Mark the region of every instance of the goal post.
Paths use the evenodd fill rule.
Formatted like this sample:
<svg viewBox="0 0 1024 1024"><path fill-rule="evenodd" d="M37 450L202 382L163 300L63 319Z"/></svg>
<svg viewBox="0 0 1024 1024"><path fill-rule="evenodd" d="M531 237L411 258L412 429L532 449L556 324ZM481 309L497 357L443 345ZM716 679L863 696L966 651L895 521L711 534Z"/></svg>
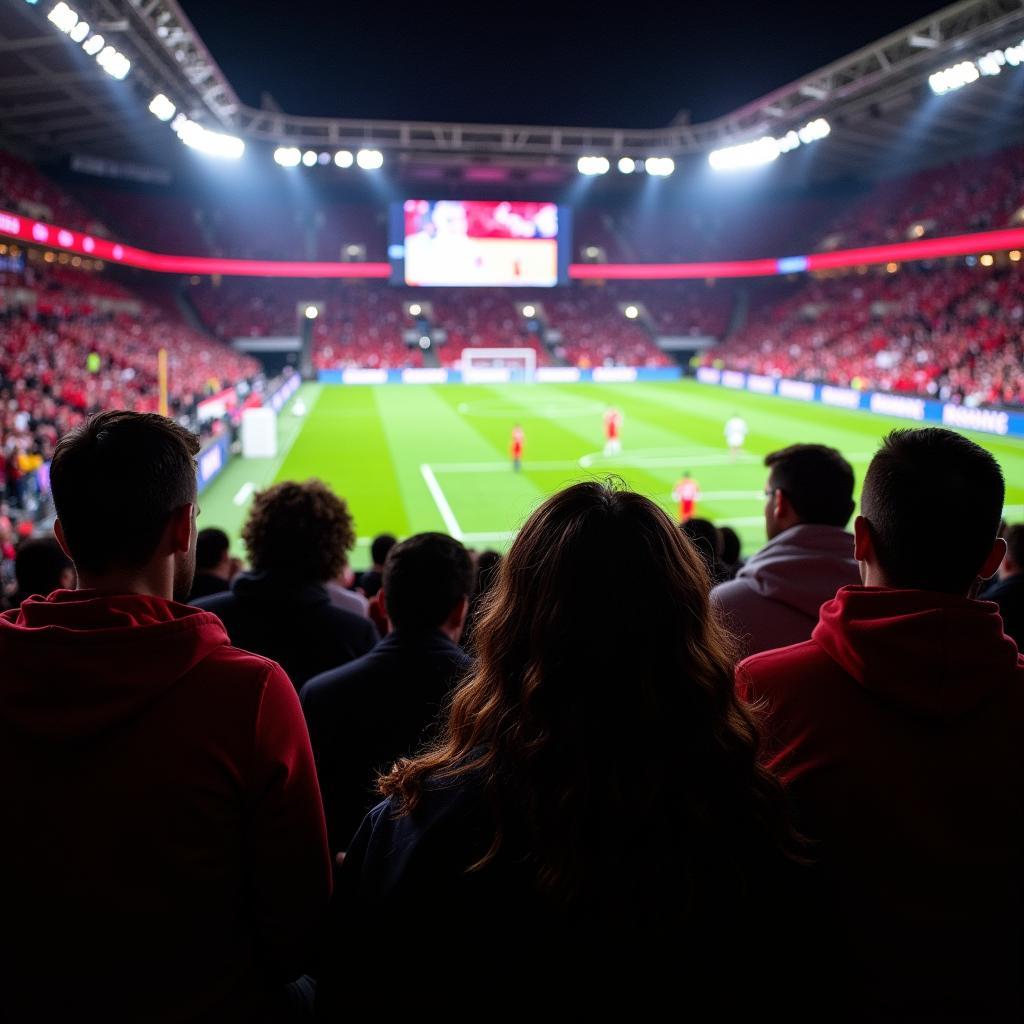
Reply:
<svg viewBox="0 0 1024 1024"><path fill-rule="evenodd" d="M533 381L536 372L537 352L532 348L480 348L463 348L461 355L461 366L462 378L465 383L501 383L515 381Z"/></svg>

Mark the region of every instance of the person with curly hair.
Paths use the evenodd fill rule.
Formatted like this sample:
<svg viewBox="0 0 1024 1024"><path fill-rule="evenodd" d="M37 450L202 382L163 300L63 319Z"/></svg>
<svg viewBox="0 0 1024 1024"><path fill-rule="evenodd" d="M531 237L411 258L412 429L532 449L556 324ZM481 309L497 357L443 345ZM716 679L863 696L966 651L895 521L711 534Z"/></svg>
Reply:
<svg viewBox="0 0 1024 1024"><path fill-rule="evenodd" d="M368 652L380 638L372 621L333 605L325 584L339 575L356 540L354 523L345 501L318 479L303 482L285 481L257 493L242 533L252 571L237 576L228 592L200 599L195 605L220 616L234 645L279 661L298 690L312 676L344 664Z"/></svg>
<svg viewBox="0 0 1024 1024"><path fill-rule="evenodd" d="M733 642L711 609L709 569L693 545L654 501L608 484L590 481L569 487L545 501L526 522L502 563L476 632L477 663L452 700L438 741L415 757L401 759L379 780L384 802L372 809L347 849L318 980L318 1015L333 1021L353 998L350 979L382 979L392 970L409 993L438 992L500 992L502 1000L558 997L597 1001L620 985L640 998L713 996L719 1006L713 1019L735 1019L726 1011L768 1007L785 974L771 971L772 951L752 942L765 921L789 957L802 955L783 938L788 923L801 920L791 882L805 871L782 787L758 762L758 733L750 713L733 692ZM414 955L397 960L395 949L419 932Z"/></svg>

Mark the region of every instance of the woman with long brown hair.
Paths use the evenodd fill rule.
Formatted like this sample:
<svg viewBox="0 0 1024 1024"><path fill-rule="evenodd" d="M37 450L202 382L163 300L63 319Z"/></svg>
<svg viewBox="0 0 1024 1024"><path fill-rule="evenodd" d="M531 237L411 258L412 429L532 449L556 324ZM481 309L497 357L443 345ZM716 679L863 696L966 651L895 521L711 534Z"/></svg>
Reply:
<svg viewBox="0 0 1024 1024"><path fill-rule="evenodd" d="M427 940L398 971L433 957L463 964L486 954L491 973L502 963L510 971L517 951L531 950L531 970L515 982L537 977L539 949L553 956L571 936L573 949L658 949L664 958L685 957L697 984L719 987L721 967L751 955L755 929L775 905L797 859L782 790L757 763L758 735L750 714L733 695L733 642L709 607L709 575L700 555L661 509L646 497L595 481L571 486L541 504L513 542L478 624L475 669L454 696L438 743L417 757L400 761L379 783L386 800L369 814L351 845L339 879L334 942L321 976L320 1012L338 1009L343 968L390 939L420 931Z"/></svg>

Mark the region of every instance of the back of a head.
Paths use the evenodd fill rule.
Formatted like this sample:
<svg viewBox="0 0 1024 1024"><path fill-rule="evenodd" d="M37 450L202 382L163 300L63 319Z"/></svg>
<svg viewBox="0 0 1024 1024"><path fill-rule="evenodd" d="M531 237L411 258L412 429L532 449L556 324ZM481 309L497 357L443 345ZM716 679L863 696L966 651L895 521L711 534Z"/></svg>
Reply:
<svg viewBox="0 0 1024 1024"><path fill-rule="evenodd" d="M196 571L201 572L208 572L218 567L228 553L230 545L229 536L222 530L215 527L210 527L202 530L198 533L196 547Z"/></svg>
<svg viewBox="0 0 1024 1024"><path fill-rule="evenodd" d="M134 569L145 565L153 556L173 511L196 500L196 476L195 457L200 447L196 436L164 416L120 411L97 414L84 425L69 432L58 442L51 467L51 490L65 541L79 572L101 573L116 569Z"/></svg>
<svg viewBox="0 0 1024 1024"><path fill-rule="evenodd" d="M374 537L371 544L371 556L373 565L383 567L390 551L398 542L397 538L393 535L384 533Z"/></svg>
<svg viewBox="0 0 1024 1024"><path fill-rule="evenodd" d="M742 551L741 541L739 536L733 528L728 526L721 526L719 530L722 544L721 559L727 565L732 566L739 562Z"/></svg>
<svg viewBox="0 0 1024 1024"><path fill-rule="evenodd" d="M867 470L861 500L861 512L869 524L875 554L889 587L919 589L958 594L966 593L974 582L997 537L1005 492L1002 470L993 456L963 435L941 428L895 430L886 437Z"/></svg>
<svg viewBox="0 0 1024 1024"><path fill-rule="evenodd" d="M471 559L463 544L442 533L422 533L395 545L389 551L384 567L382 587L388 616L396 629L406 631L437 630L448 618L458 603L472 594L473 576Z"/></svg>
<svg viewBox="0 0 1024 1024"><path fill-rule="evenodd" d="M498 552L493 550L485 550L477 557L475 593L482 596L490 590L495 582L502 559L502 555Z"/></svg>
<svg viewBox="0 0 1024 1024"><path fill-rule="evenodd" d="M771 486L783 492L801 523L832 526L842 528L847 525L855 507L853 496L855 480L851 464L835 449L821 444L796 444L766 455L764 462L769 469Z"/></svg>
<svg viewBox="0 0 1024 1024"><path fill-rule="evenodd" d="M46 595L59 588L67 571L73 569L73 564L64 553L56 539L51 536L28 539L18 546L15 561L15 570L18 592L23 595Z"/></svg>
<svg viewBox="0 0 1024 1024"><path fill-rule="evenodd" d="M315 478L302 483L291 481L282 482L257 493L242 533L251 566L255 571L272 573L280 578L303 583L324 583L336 577L346 565L348 553L356 542L354 523L345 501L334 494L327 485Z"/></svg>
<svg viewBox="0 0 1024 1024"><path fill-rule="evenodd" d="M682 531L701 554L709 568L713 571L721 557L723 541L720 532L709 520L700 518L691 518L681 525Z"/></svg>
<svg viewBox="0 0 1024 1024"><path fill-rule="evenodd" d="M477 669L455 694L445 734L436 748L382 779L382 789L409 809L429 778L472 770L482 778L497 814L498 844L503 841L503 821L517 820L526 831L540 886L561 903L605 901L668 914L669 894L687 886L687 858L717 863L727 848L759 857L767 832L778 823L776 790L756 765L756 732L734 695L732 643L709 607L710 576L701 556L665 512L648 498L601 482L576 483L545 501L522 527L501 565L497 582L476 629ZM722 873L746 870L731 861ZM636 821L645 822L643 838L636 836Z"/></svg>

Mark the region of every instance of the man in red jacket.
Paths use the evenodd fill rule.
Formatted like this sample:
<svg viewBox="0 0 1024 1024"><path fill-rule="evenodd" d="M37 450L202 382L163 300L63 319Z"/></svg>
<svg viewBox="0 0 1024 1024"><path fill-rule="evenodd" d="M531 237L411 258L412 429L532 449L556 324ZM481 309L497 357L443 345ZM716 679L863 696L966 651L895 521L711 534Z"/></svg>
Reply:
<svg viewBox="0 0 1024 1024"><path fill-rule="evenodd" d="M845 587L823 607L811 641L747 658L736 670L739 692L764 710L768 764L786 782L822 873L826 904L835 916L834 955L839 1006L829 1019L1002 1021L1020 1019L1022 825L1024 821L1024 660L1004 632L996 604L974 600L981 580L994 574L1006 547L997 536L1004 496L1003 474L993 456L959 434L938 428L890 433L868 469L854 534L864 587Z"/></svg>
<svg viewBox="0 0 1024 1024"><path fill-rule="evenodd" d="M218 618L176 602L188 596L194 566L197 438L162 416L115 412L101 414L60 441L51 466L58 538L75 564L82 589L33 598L0 618L0 817L0 905L4 912L0 954L0 1015L12 1020L272 1020L292 980L304 972L308 943L329 897L330 869L323 815L306 728L293 686L278 664L231 647Z"/></svg>

